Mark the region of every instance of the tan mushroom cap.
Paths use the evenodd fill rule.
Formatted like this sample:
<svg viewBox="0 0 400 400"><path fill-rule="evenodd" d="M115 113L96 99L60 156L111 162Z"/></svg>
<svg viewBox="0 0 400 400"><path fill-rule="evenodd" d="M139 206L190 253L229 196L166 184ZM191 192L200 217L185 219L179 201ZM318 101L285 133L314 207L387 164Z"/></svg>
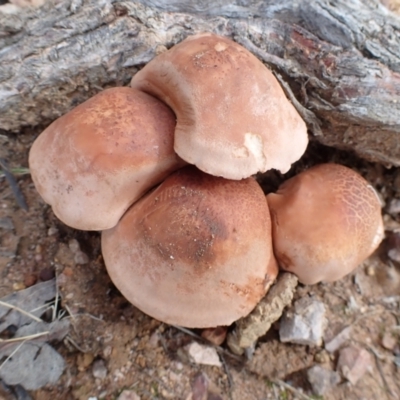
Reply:
<svg viewBox="0 0 400 400"><path fill-rule="evenodd" d="M209 33L190 37L155 58L133 77L131 86L158 97L172 108L177 116L177 124L175 134L175 150L180 157L207 173L231 179L241 179L274 168L286 173L294 161L298 160L305 151L308 141L306 126L294 107L287 99L276 78L259 60L243 47L226 38Z"/></svg>
<svg viewBox="0 0 400 400"><path fill-rule="evenodd" d="M346 167L335 164L320 164L301 173L283 183L276 194L272 193L267 196L272 221L274 252L280 267L297 275L302 284L312 284L322 281L330 282L340 279L352 271L377 248L384 235L380 201L373 187L357 173Z"/></svg>
<svg viewBox="0 0 400 400"><path fill-rule="evenodd" d="M272 250L270 216L262 190L253 178L240 181L233 181L208 175L191 166L175 172L153 191L146 195L130 208L116 227L102 233L102 250L108 272L115 285L132 304L151 316L166 323L190 327L203 328L227 325L249 313L264 295L277 275L278 269Z"/></svg>
<svg viewBox="0 0 400 400"><path fill-rule="evenodd" d="M34 142L29 155L29 162L32 178L39 193L47 203L51 205L58 218L71 227L86 230L101 230L113 227L130 205L152 187L160 182L171 172L185 164L173 151L173 137L176 120L172 111L160 101L146 94L131 88L120 87L105 90L80 105L51 124Z"/></svg>

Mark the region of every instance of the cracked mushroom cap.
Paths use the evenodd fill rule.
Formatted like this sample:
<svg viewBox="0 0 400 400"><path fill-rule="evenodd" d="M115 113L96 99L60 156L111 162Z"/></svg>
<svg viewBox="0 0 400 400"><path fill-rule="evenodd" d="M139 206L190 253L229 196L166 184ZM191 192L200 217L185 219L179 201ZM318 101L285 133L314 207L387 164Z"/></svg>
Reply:
<svg viewBox="0 0 400 400"><path fill-rule="evenodd" d="M133 77L131 86L153 95L168 104L177 116L174 148L180 157L207 173L231 179L241 179L274 168L286 173L294 161L298 160L305 151L308 141L306 125L287 98L275 77L259 60L243 47L226 38L209 33L205 33L190 37L155 58Z"/></svg>
<svg viewBox="0 0 400 400"><path fill-rule="evenodd" d="M51 205L56 216L66 224L77 229L88 230L101 230L113 227L128 208L149 189L160 182L170 173L185 164L173 151L173 137L176 119L172 111L160 101L135 89L123 87L104 90L54 122L36 139L30 151L29 162L32 178L39 193L47 204Z"/></svg>
<svg viewBox="0 0 400 400"><path fill-rule="evenodd" d="M132 304L151 316L166 323L189 327L204 328L227 325L248 314L265 294L276 277L278 269L272 250L270 216L262 190L253 178L240 181L233 181L208 175L191 166L182 169L169 176L163 183L132 206L115 227L102 233L102 252L108 272L115 285Z"/></svg>
<svg viewBox="0 0 400 400"><path fill-rule="evenodd" d="M340 279L352 271L377 248L382 239L384 233L380 201L373 187L357 173L346 167L335 164L320 164L301 173L283 183L276 193L267 194L267 200L271 214L273 235L274 252L281 268L297 275L302 284L313 284L323 281L330 282Z"/></svg>

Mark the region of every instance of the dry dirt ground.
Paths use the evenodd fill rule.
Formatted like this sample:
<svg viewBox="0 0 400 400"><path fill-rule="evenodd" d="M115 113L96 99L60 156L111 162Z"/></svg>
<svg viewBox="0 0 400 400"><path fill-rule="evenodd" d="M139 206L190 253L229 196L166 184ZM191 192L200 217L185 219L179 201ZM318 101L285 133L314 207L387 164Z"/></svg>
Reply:
<svg viewBox="0 0 400 400"><path fill-rule="evenodd" d="M241 400L321 398L312 394L311 388L306 378L306 370L317 363L332 370L336 369L338 352L327 353L323 345L316 347L280 343L278 333L279 322L258 343L252 359L247 360L232 356L227 347L222 356L224 367L201 366L189 362L184 349L185 345L199 339L150 318L128 303L113 286L108 277L101 256L99 234L77 231L67 227L55 218L51 210L38 196L28 174L17 179L30 211L20 209L5 178L0 178L0 220L4 223L0 230L0 296L19 290L56 275L62 301L62 308L73 325L68 336L62 343L52 344L66 359L66 369L57 384L29 393L35 399L116 399L124 389L131 389L132 399L228 399ZM367 350L372 356L370 369L355 386L343 379L333 390L324 395L323 399L400 399L400 373L396 363L400 354L399 328L400 306L400 268L386 256L389 250L395 250L393 231L400 228L396 211L388 214L388 207L396 208L396 198L400 198L400 169L388 169L358 159L351 154L330 149L312 143L303 159L290 171L289 176L316 163L331 161L349 166L361 173L379 192L385 204L385 223L388 237L375 255L366 262L352 275L337 283L298 287L294 298L311 296L325 303L329 322L324 338L326 342L346 327L351 327L351 335L345 344L355 344ZM31 144L40 130L28 131L16 136L3 133L0 137L0 157L5 158L12 167L27 167L27 156ZM260 177L259 181L266 191L275 188L283 178L277 174L272 173ZM74 238L89 261L84 264L78 264L70 243ZM209 390L207 395L202 395L198 385L202 386L208 379ZM2 396L6 399L23 398L4 390ZM3 222L11 220L11 225Z"/></svg>

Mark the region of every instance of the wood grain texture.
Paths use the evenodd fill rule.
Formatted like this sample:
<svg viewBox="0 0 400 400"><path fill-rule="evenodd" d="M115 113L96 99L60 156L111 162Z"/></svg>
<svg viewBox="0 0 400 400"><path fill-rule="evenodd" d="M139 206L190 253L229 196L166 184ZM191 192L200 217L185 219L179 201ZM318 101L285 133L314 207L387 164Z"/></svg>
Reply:
<svg viewBox="0 0 400 400"><path fill-rule="evenodd" d="M230 37L247 48L272 69L308 125L311 135L321 143L344 149L352 149L362 157L388 165L400 166L400 19L390 12L376 0L316 0L312 2L297 0L243 0L234 2L223 0L186 1L146 0L141 2L106 0L50 0L43 7L10 15L0 12L0 129L17 132L23 127L48 123L104 88L127 84L134 73L157 54L196 32L210 31Z"/></svg>

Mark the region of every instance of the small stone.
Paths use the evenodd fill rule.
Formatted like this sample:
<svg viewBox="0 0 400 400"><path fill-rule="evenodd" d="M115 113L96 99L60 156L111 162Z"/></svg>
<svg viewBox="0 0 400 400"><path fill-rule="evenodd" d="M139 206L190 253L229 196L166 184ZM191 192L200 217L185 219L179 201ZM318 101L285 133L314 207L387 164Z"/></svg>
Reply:
<svg viewBox="0 0 400 400"><path fill-rule="evenodd" d="M326 310L323 302L307 297L296 301L292 310L285 313L281 321L279 333L281 341L312 346L320 346L322 343L322 338L327 322L325 315Z"/></svg>
<svg viewBox="0 0 400 400"><path fill-rule="evenodd" d="M307 377L312 387L313 392L317 395L321 396L337 385L340 381L340 377L338 373L322 367L318 365L316 365L307 370Z"/></svg>
<svg viewBox="0 0 400 400"><path fill-rule="evenodd" d="M80 265L87 264L89 261L89 257L82 251L81 251L79 243L76 239L72 239L68 241L68 246L70 250L74 255L74 260L75 264Z"/></svg>
<svg viewBox="0 0 400 400"><path fill-rule="evenodd" d="M400 249L398 248L393 248L389 250L388 251L388 257L393 261L400 263Z"/></svg>
<svg viewBox="0 0 400 400"><path fill-rule="evenodd" d="M337 370L341 372L342 376L348 380L354 386L364 374L373 367L373 362L371 354L365 349L354 346L351 346L344 348L340 351L337 366Z"/></svg>
<svg viewBox="0 0 400 400"><path fill-rule="evenodd" d="M105 379L108 373L108 371L105 365L105 364L104 360L99 359L101 360L96 360L93 364L92 369L92 373L95 378L103 380L104 379Z"/></svg>
<svg viewBox="0 0 400 400"><path fill-rule="evenodd" d="M131 390L124 390L119 396L117 399L118 400L141 400L140 396L133 391Z"/></svg>
<svg viewBox="0 0 400 400"><path fill-rule="evenodd" d="M67 245L63 243L59 243L57 251L54 258L54 261L64 266L73 266L75 265L74 258L74 254Z"/></svg>
<svg viewBox="0 0 400 400"><path fill-rule="evenodd" d="M72 239L68 241L68 246L72 253L76 254L79 250L80 252L80 247L79 243L76 239Z"/></svg>
<svg viewBox="0 0 400 400"><path fill-rule="evenodd" d="M89 262L89 258L85 253L80 250L74 254L74 260L77 265L81 265L86 264Z"/></svg>
<svg viewBox="0 0 400 400"><path fill-rule="evenodd" d="M92 363L94 359L94 355L91 353L82 353L78 355L77 362L78 370L81 371L81 372L86 370Z"/></svg>
<svg viewBox="0 0 400 400"><path fill-rule="evenodd" d="M16 291L22 290L26 288L25 284L22 282L16 282L11 286L13 286L13 290Z"/></svg>
<svg viewBox="0 0 400 400"><path fill-rule="evenodd" d="M360 309L359 305L354 297L355 296L349 296L349 299L347 303L348 310L346 311L351 312L355 312L359 310Z"/></svg>
<svg viewBox="0 0 400 400"><path fill-rule="evenodd" d="M327 351L325 350L321 350L321 351L315 354L314 359L317 362L321 364L327 363L330 361L330 357Z"/></svg>
<svg viewBox="0 0 400 400"><path fill-rule="evenodd" d="M136 361L136 364L140 366L142 368L146 368L146 361L145 357L141 354L139 354L136 358L135 363Z"/></svg>
<svg viewBox="0 0 400 400"><path fill-rule="evenodd" d="M193 362L196 364L209 365L221 367L222 365L217 352L213 347L202 345L196 342L192 342L192 343L186 346L185 348L191 362Z"/></svg>
<svg viewBox="0 0 400 400"><path fill-rule="evenodd" d="M73 276L74 272L72 268L70 267L65 267L63 271L63 273L66 277L70 277Z"/></svg>
<svg viewBox="0 0 400 400"><path fill-rule="evenodd" d="M26 274L24 278L24 284L26 288L33 286L37 281L37 276L33 274Z"/></svg>
<svg viewBox="0 0 400 400"><path fill-rule="evenodd" d="M344 328L341 332L332 339L331 340L326 342L325 344L325 348L328 352L332 353L339 349L344 343L350 339L351 333L351 326Z"/></svg>
<svg viewBox="0 0 400 400"><path fill-rule="evenodd" d="M387 212L392 215L395 215L400 213L400 199L392 198L390 201L387 208Z"/></svg>
<svg viewBox="0 0 400 400"><path fill-rule="evenodd" d="M111 347L113 346L106 346L103 351L103 354L105 358L109 358L111 356L113 348Z"/></svg>
<svg viewBox="0 0 400 400"><path fill-rule="evenodd" d="M369 265L366 268L365 272L367 276L375 276L375 268L373 266Z"/></svg>
<svg viewBox="0 0 400 400"><path fill-rule="evenodd" d="M148 342L148 346L151 347L156 348L158 346L160 339L160 334L156 331L151 334L151 335Z"/></svg>
<svg viewBox="0 0 400 400"><path fill-rule="evenodd" d="M218 326L220 327L204 329L201 334L201 338L202 337L210 342L215 345L220 346L225 340L227 333L227 327L223 326Z"/></svg>
<svg viewBox="0 0 400 400"><path fill-rule="evenodd" d="M50 227L48 230L47 235L49 236L53 236L57 234L58 234L58 229L54 227Z"/></svg>
<svg viewBox="0 0 400 400"><path fill-rule="evenodd" d="M55 272L53 267L45 267L40 271L39 276L40 280L46 282L44 281L48 281L54 278L55 276Z"/></svg>
<svg viewBox="0 0 400 400"><path fill-rule="evenodd" d="M385 332L382 338L381 343L384 348L388 350L393 351L398 343L398 341L396 337L394 336L389 332Z"/></svg>
<svg viewBox="0 0 400 400"><path fill-rule="evenodd" d="M181 376L172 371L169 371L168 376L169 380L173 382L178 382L181 378Z"/></svg>

